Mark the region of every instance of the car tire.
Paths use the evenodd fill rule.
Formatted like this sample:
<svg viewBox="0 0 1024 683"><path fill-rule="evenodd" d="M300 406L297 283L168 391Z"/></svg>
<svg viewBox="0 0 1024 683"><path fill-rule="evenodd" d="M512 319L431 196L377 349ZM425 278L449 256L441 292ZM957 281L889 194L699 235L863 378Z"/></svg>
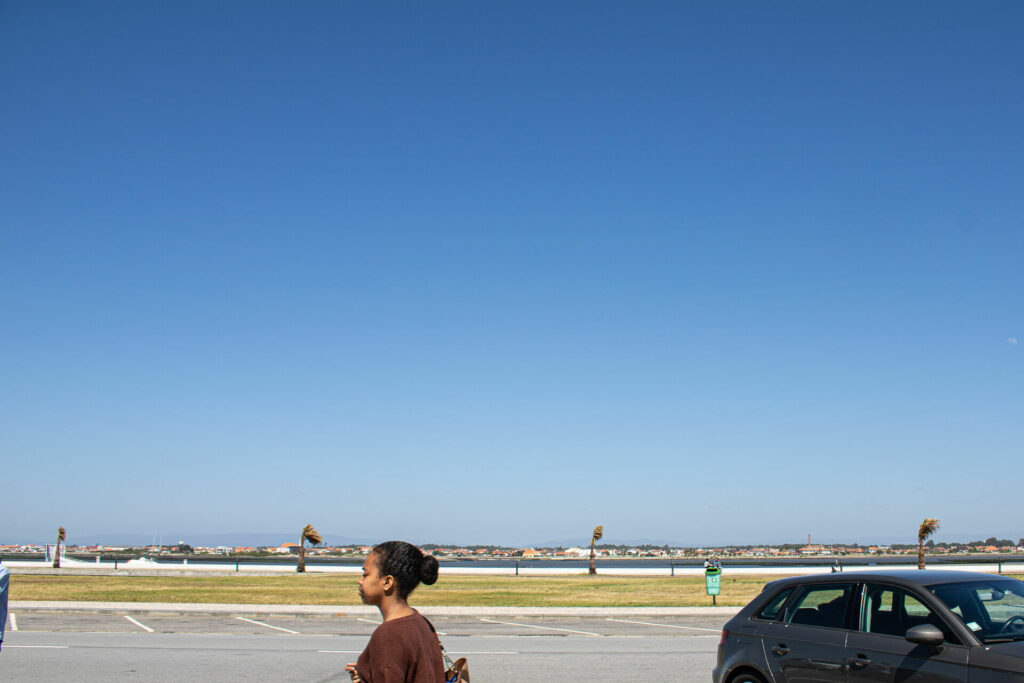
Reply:
<svg viewBox="0 0 1024 683"><path fill-rule="evenodd" d="M745 671L728 678L728 683L766 683L765 679L758 674L753 672L747 672Z"/></svg>

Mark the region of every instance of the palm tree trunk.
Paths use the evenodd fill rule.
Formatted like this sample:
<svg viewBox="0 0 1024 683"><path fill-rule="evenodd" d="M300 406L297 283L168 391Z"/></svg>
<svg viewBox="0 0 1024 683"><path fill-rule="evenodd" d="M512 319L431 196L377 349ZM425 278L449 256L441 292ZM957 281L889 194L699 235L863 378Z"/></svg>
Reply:
<svg viewBox="0 0 1024 683"><path fill-rule="evenodd" d="M918 563L918 569L922 570L925 569L924 547L923 543L919 542L917 555Z"/></svg>
<svg viewBox="0 0 1024 683"><path fill-rule="evenodd" d="M594 544L594 540L592 539L590 550L590 557L589 564L588 575L596 575L595 557Z"/></svg>
<svg viewBox="0 0 1024 683"><path fill-rule="evenodd" d="M300 549L298 562L297 567L297 572L301 573L305 573L304 543L305 538L304 534L300 538Z"/></svg>
<svg viewBox="0 0 1024 683"><path fill-rule="evenodd" d="M57 543L54 557L52 567L55 568L60 568L60 552L61 542L59 537Z"/></svg>

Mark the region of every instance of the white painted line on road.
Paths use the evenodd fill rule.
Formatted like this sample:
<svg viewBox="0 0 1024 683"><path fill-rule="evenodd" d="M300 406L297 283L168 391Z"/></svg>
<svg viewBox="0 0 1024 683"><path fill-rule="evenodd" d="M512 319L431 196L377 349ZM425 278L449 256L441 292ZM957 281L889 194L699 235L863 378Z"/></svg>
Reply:
<svg viewBox="0 0 1024 683"><path fill-rule="evenodd" d="M358 618L355 620L376 625L380 625L382 622L374 620L362 618ZM444 636L448 633L441 631L435 631L440 636Z"/></svg>
<svg viewBox="0 0 1024 683"><path fill-rule="evenodd" d="M276 626L262 622L257 620L249 619L244 617L238 616L236 619L273 629L285 632L291 634L299 634L299 632L285 628Z"/></svg>
<svg viewBox="0 0 1024 683"><path fill-rule="evenodd" d="M485 618L479 618L483 622L515 626L527 628L575 633L585 635L597 637L601 637L601 634L570 629L541 626L494 620Z"/></svg>
<svg viewBox="0 0 1024 683"><path fill-rule="evenodd" d="M36 649L69 649L70 646L64 645L8 645L3 648L6 649L13 648Z"/></svg>
<svg viewBox="0 0 1024 683"><path fill-rule="evenodd" d="M461 655L519 655L520 651L459 651L451 650L448 654ZM317 653L336 654L361 654L361 651L333 650L318 650Z"/></svg>
<svg viewBox="0 0 1024 683"><path fill-rule="evenodd" d="M11 631L18 631L16 616L14 612L9 612L9 620L11 627Z"/></svg>
<svg viewBox="0 0 1024 683"><path fill-rule="evenodd" d="M666 624L629 620L611 618L607 618L607 621L632 624L644 625L667 628L683 629L716 632L720 632L722 629L713 629Z"/></svg>
<svg viewBox="0 0 1024 683"><path fill-rule="evenodd" d="M156 632L153 629L141 623L135 619L128 615L123 615L126 620L150 633Z"/></svg>

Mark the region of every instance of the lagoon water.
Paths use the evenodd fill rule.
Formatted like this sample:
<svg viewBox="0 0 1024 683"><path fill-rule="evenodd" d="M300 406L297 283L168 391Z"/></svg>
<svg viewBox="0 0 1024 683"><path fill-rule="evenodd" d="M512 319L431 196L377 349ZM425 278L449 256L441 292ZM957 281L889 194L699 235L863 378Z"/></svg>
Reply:
<svg viewBox="0 0 1024 683"><path fill-rule="evenodd" d="M62 560L62 567L71 570L102 570L222 572L255 572L288 573L295 571L297 556L268 558L194 557L137 557L130 559L117 559L106 557L69 556ZM451 574L520 575L572 575L586 572L589 562L585 559L441 559L441 572ZM620 558L596 560L599 575L678 576L703 574L703 559ZM837 559L832 557L812 558L738 558L734 561L722 560L723 571L727 573L758 574L799 574L831 572ZM1013 573L1024 573L1024 558L1017 556L955 556L928 559L929 566L941 565L945 569ZM909 556L884 556L873 558L838 558L844 570L866 570L890 568L915 568L916 558ZM362 558L337 558L307 557L306 564L308 573L360 573ZM10 568L46 568L49 564L41 559L18 559L8 556L3 562Z"/></svg>

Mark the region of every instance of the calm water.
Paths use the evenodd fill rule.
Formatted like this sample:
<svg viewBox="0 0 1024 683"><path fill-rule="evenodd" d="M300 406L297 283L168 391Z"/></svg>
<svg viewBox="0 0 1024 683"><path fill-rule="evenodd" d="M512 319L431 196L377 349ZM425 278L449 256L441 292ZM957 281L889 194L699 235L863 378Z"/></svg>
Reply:
<svg viewBox="0 0 1024 683"><path fill-rule="evenodd" d="M519 559L441 559L441 567L515 568L546 568L585 569L589 563L587 559ZM741 558L731 561L727 559L722 561L723 568L794 567L831 566L836 558L820 557L816 558ZM692 559L625 558L621 559L597 559L597 568L637 568L702 567L704 560ZM270 557L226 557L188 556L189 566L236 565L243 569L246 565L295 565L298 556ZM948 563L967 563L974 564L1004 562L1021 562L1024 558L1018 555L987 556L971 555L958 555L950 557L928 557L929 565ZM898 564L903 565L916 563L916 556L845 558L840 560L844 567ZM362 558L334 558L306 557L306 566L362 566ZM184 556L152 556L149 558L161 564L182 564ZM95 561L95 556L68 555L76 559ZM116 557L103 555L103 562L113 561ZM130 558L120 555L117 560L122 561Z"/></svg>

